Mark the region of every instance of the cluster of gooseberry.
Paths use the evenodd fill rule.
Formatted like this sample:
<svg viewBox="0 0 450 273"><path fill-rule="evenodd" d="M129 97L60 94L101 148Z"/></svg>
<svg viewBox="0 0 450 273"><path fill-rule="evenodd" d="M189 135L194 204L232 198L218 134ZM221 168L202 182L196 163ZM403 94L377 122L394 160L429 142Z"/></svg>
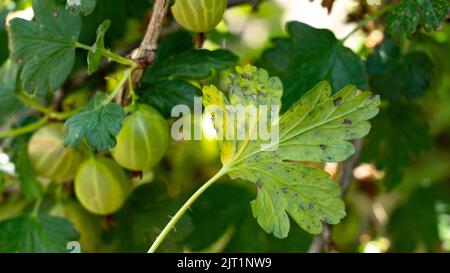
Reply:
<svg viewBox="0 0 450 273"><path fill-rule="evenodd" d="M124 169L135 171L140 171L149 169L159 162L164 155L168 147L169 130L166 120L153 108L144 104L138 104L135 111L125 118L121 130L117 136L117 144L111 152L112 159L107 157L98 157L92 154L86 157L79 149L65 148L63 144L63 123L52 123L35 132L29 141L28 152L31 164L37 175L56 181L65 181L74 179L75 194L82 205L92 213L103 215L112 214L122 207L131 189L131 182Z"/></svg>

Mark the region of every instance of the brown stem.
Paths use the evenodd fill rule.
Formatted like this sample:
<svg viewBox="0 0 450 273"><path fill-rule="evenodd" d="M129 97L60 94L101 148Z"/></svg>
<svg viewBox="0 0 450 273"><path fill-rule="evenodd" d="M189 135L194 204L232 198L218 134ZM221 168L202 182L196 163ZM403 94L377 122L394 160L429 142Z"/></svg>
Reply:
<svg viewBox="0 0 450 273"><path fill-rule="evenodd" d="M351 183L353 176L353 170L359 162L363 143L363 139L359 139L354 142L355 148L355 152L353 156L349 158L341 164L341 174L339 183L341 187L341 198L344 198L347 193ZM328 224L324 224L324 226L322 234L315 236L311 244L308 253L318 253L322 251L328 252L334 249L334 245L331 238L331 232L332 226Z"/></svg>
<svg viewBox="0 0 450 273"><path fill-rule="evenodd" d="M133 85L137 85L140 81L146 68L154 63L156 56L156 52L158 45L158 38L160 37L164 20L170 4L170 0L155 0L151 19L149 23L144 37L139 48L136 51L133 58L140 66L135 71L132 78ZM228 7L231 7L247 3L252 4L253 10L256 11L261 0L228 0ZM125 87L121 95L117 96L119 103L126 105L129 91L127 87Z"/></svg>
<svg viewBox="0 0 450 273"><path fill-rule="evenodd" d="M359 163L363 144L363 139L359 139L354 142L355 148L355 154L351 157L342 163L342 173L340 181L341 189L341 198L344 198L348 191L353 177L353 171L357 164Z"/></svg>
<svg viewBox="0 0 450 273"><path fill-rule="evenodd" d="M139 47L134 54L133 59L140 65L135 71L132 77L133 85L135 85L139 83L141 79L146 68L154 63L156 56L156 52L158 45L158 41L161 31L165 17L169 8L170 0L155 0L153 8L152 16L149 23L144 37ZM121 99L121 104L126 104L127 99L129 90L125 88L121 96L117 96Z"/></svg>
<svg viewBox="0 0 450 273"><path fill-rule="evenodd" d="M162 28L163 22L167 12L169 5L169 0L155 0L153 8L153 13L145 34L140 46L137 50L137 54L133 58L145 66L152 64L155 60L158 43L158 39Z"/></svg>
<svg viewBox="0 0 450 273"><path fill-rule="evenodd" d="M308 251L310 253L319 253L323 250L328 251L332 248L331 243L331 226L328 224L323 224L323 230L321 234L314 237L313 242L312 242Z"/></svg>

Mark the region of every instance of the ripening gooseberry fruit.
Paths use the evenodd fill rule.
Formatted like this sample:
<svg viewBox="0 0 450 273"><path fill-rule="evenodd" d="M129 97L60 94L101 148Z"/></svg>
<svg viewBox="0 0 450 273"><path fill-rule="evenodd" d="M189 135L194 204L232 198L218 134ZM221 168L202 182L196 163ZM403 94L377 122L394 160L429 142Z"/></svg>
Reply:
<svg viewBox="0 0 450 273"><path fill-rule="evenodd" d="M127 169L136 171L149 169L161 160L168 148L169 130L167 122L156 109L144 104L137 104L137 110L125 118L121 130L117 136L117 146L111 151L113 157L119 165Z"/></svg>
<svg viewBox="0 0 450 273"><path fill-rule="evenodd" d="M82 154L79 152L70 148L65 148L63 145L63 123L52 123L40 129L34 133L29 142L28 147L28 154L31 165L38 175L39 176L52 179L58 181L67 180L73 178L82 159Z"/></svg>
<svg viewBox="0 0 450 273"><path fill-rule="evenodd" d="M209 31L213 29L221 20L226 9L227 4L227 0L177 0L171 9L173 15L175 19L180 25L189 30L200 33Z"/></svg>
<svg viewBox="0 0 450 273"><path fill-rule="evenodd" d="M131 185L123 169L115 163L112 159L106 158L98 158L92 157L81 164L77 172L75 179L75 193L79 201L86 209L95 214L104 215L112 214L122 207L131 188Z"/></svg>

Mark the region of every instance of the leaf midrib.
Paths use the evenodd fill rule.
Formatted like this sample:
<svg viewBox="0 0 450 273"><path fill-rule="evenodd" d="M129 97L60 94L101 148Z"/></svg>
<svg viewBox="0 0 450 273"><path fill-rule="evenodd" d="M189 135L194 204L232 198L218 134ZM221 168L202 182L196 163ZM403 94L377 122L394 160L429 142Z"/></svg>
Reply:
<svg viewBox="0 0 450 273"><path fill-rule="evenodd" d="M356 107L354 108L353 108L349 111L337 116L334 118L321 123L319 123L313 126L308 127L304 129L295 135L289 137L289 138L281 140L279 144L283 142L288 141L305 133L309 131L317 128L326 124L334 121L341 118L360 110L360 107ZM228 169L231 171L235 165L236 166L239 163L252 156L258 153L263 152L265 152L260 149L257 149L257 150L240 159L234 161L227 166L231 167ZM249 146L247 145L246 149ZM273 146L274 144L270 145ZM309 115L304 115L307 116Z"/></svg>

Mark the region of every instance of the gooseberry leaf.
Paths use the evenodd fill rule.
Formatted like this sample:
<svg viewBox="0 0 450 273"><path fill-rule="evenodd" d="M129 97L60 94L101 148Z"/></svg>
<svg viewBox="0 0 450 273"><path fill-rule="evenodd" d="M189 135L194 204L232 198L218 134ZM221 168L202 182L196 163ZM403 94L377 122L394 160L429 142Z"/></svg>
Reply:
<svg viewBox="0 0 450 273"><path fill-rule="evenodd" d="M438 29L441 23L448 15L450 7L450 1L446 0L402 0L386 17L387 28L389 33L394 37L398 39L404 38L416 32L421 25L428 32Z"/></svg>
<svg viewBox="0 0 450 273"><path fill-rule="evenodd" d="M164 61L179 53L180 53L195 49L195 48L191 34L185 31L178 31L168 35L159 43L157 52L156 53L156 63Z"/></svg>
<svg viewBox="0 0 450 273"><path fill-rule="evenodd" d="M73 148L77 148L85 138L88 145L96 151L104 151L109 150L116 145L116 136L120 131L122 122L125 116L125 112L121 106L115 103L110 102L105 94L98 94L93 98L77 113L68 119L64 126L64 146L70 146Z"/></svg>
<svg viewBox="0 0 450 273"><path fill-rule="evenodd" d="M6 27L6 17L9 13L9 9L7 8L2 8L4 9L0 9L0 65L4 63L8 57L9 56L8 43L8 37Z"/></svg>
<svg viewBox="0 0 450 273"><path fill-rule="evenodd" d="M434 67L433 63L426 53L416 51L410 52L405 55L401 54L400 48L389 38L385 38L382 44L378 45L373 53L366 59L366 66L369 77L369 83L372 90L377 92L383 99L397 100L403 97L410 99L415 99L421 97L430 87L434 75L433 71Z"/></svg>
<svg viewBox="0 0 450 273"><path fill-rule="evenodd" d="M145 86L146 92L142 92L140 99L146 103L153 106L158 109L161 114L166 117L170 117L173 106L180 104L188 106L191 109L193 109L194 101L194 97L201 96L201 90L197 87L185 81L181 80L162 80L153 83L149 85Z"/></svg>
<svg viewBox="0 0 450 273"><path fill-rule="evenodd" d="M41 198L44 192L42 185L38 182L36 174L33 169L30 162L28 155L27 147L26 143L22 143L17 154L15 162L19 180L20 180L21 191L26 197L31 198Z"/></svg>
<svg viewBox="0 0 450 273"><path fill-rule="evenodd" d="M322 162L335 162L344 160L354 153L354 147L349 141L365 136L371 130L368 120L378 114L379 97L366 92L359 92L354 86L347 86L333 95L331 87L327 82L321 82L308 92L279 118L279 140L267 144L262 140L250 138L257 127L256 123L261 119L264 112L258 111L256 118L246 120L246 137L242 140L228 140L220 141L223 170L233 179L239 178L255 183L258 190L256 199L251 203L253 214L260 226L267 232L279 238L286 238L290 228L289 214L301 228L316 235L322 231L322 221L332 224L338 223L345 215L344 203L340 198L340 188L325 171L308 166L301 163L305 161ZM203 88L205 108L213 105L227 115L224 119L218 115L219 111L213 112L214 124L219 135L229 128L232 119L228 118L227 105L259 106L266 105L272 110L274 105L279 105L282 93L281 81L275 77L270 78L265 70L248 65L236 68L237 75L230 75L226 95L213 86L208 86ZM269 123L278 121L273 119Z"/></svg>
<svg viewBox="0 0 450 273"><path fill-rule="evenodd" d="M284 87L283 100L283 112L288 109L294 103L304 94L322 80L326 80L330 82L333 92L337 91L350 84L356 85L358 88L363 89L367 87L367 77L363 63L359 57L350 49L343 46L341 41L338 40L332 32L326 29L317 29L300 22L291 22L287 24L288 38L277 38L272 41L274 46L266 50L263 54L261 61L261 65L273 75L279 77L283 83Z"/></svg>
<svg viewBox="0 0 450 273"><path fill-rule="evenodd" d="M90 75L97 71L101 63L102 55L102 53L105 49L104 41L106 33L109 28L111 24L111 20L106 20L98 27L97 32L97 36L96 41L91 48L88 53L88 57L87 61L88 65L88 74Z"/></svg>
<svg viewBox="0 0 450 273"><path fill-rule="evenodd" d="M391 242L390 251L403 253L416 251L419 249L423 249L431 253L439 243L438 217L439 213L438 204L448 206L449 202L449 195L447 187L437 183L426 187L422 186L411 192L405 201L401 202L392 212L387 228L387 233ZM421 222L416 220L421 218ZM413 225L413 229L409 228Z"/></svg>
<svg viewBox="0 0 450 273"><path fill-rule="evenodd" d="M81 14L85 16L86 16L92 13L96 6L97 2L96 0L67 0L66 6L66 10L75 15L79 15Z"/></svg>
<svg viewBox="0 0 450 273"><path fill-rule="evenodd" d="M0 123L4 120L8 118L13 114L18 112L24 109L25 105L20 101L16 94L17 88L17 82L18 66L9 60L0 67L0 96L1 100L0 115Z"/></svg>
<svg viewBox="0 0 450 273"><path fill-rule="evenodd" d="M237 57L229 51L220 49L212 51L204 49L197 49L184 52L172 56L160 63L157 63L148 70L143 81L151 81L158 78L166 78L199 79L207 78L211 73L212 69L225 69L236 63Z"/></svg>
<svg viewBox="0 0 450 273"><path fill-rule="evenodd" d="M79 235L79 240L77 240L80 244L80 251L84 253L92 253L100 251L102 243L102 216L92 214L88 211L75 199L65 199L62 201L58 202L50 209L49 213L51 216L64 218L71 222L74 226ZM71 252L74 253L73 248L71 248Z"/></svg>
<svg viewBox="0 0 450 273"><path fill-rule="evenodd" d="M75 47L81 28L81 22L80 18L70 15L63 7L59 5L53 0L36 0L32 2L35 18L32 22L20 18L16 18L10 21L9 37L11 57L14 62L23 64L20 77L23 82L23 86L26 91L42 96L48 92L55 91L61 86L68 76L71 71L74 64L75 56Z"/></svg>
<svg viewBox="0 0 450 273"><path fill-rule="evenodd" d="M153 106L166 117L170 117L171 111L174 106L181 104L186 105L192 109L194 102L194 97L201 96L201 90L188 80L198 80L206 78L210 76L213 69L222 70L235 65L237 58L234 54L226 50L216 50L214 51L194 49L192 38L187 32L181 31L168 36L161 43L158 48L155 65L148 69L141 83L141 87L138 91L141 101Z"/></svg>
<svg viewBox="0 0 450 273"><path fill-rule="evenodd" d="M79 237L72 224L64 218L54 217L46 215L40 215L36 216L30 215L23 215L15 218L5 220L0 223L0 252L13 252L36 253L44 253L69 252L66 248L68 242L75 240Z"/></svg>
<svg viewBox="0 0 450 273"><path fill-rule="evenodd" d="M380 114L372 121L373 133L366 138L361 155L362 162L374 162L379 170L383 170L386 173L383 179L383 183L389 191L393 189L402 182L404 169L411 164L413 158L432 146L432 139L429 133L429 125L420 105L411 101L404 102L396 101L390 103L381 109Z"/></svg>
<svg viewBox="0 0 450 273"><path fill-rule="evenodd" d="M96 39L96 30L100 24L102 24L105 20L109 20L112 22L105 41L108 44L112 44L116 42L120 42L124 37L128 29L127 19L129 15L128 9L137 9L141 12L147 10L137 5L142 2L146 3L146 1L133 1L133 5L129 5L129 1L125 0L114 0L114 4L109 0L97 0L96 6L92 13L87 16L82 17L82 30L78 41L84 44L92 44Z"/></svg>
<svg viewBox="0 0 450 273"><path fill-rule="evenodd" d="M312 236L303 231L298 227L293 227L288 236L285 240L279 240L264 232L253 219L251 209L248 204L253 198L254 194L252 190L246 185L234 183L217 183L209 188L194 204L189 212L193 222L193 229L186 241L192 251L196 252L203 251L211 251L207 248L212 246L225 235L229 240L223 243L223 252L234 253L241 252L306 252L311 242ZM230 202L230 196L233 196L233 202Z"/></svg>

